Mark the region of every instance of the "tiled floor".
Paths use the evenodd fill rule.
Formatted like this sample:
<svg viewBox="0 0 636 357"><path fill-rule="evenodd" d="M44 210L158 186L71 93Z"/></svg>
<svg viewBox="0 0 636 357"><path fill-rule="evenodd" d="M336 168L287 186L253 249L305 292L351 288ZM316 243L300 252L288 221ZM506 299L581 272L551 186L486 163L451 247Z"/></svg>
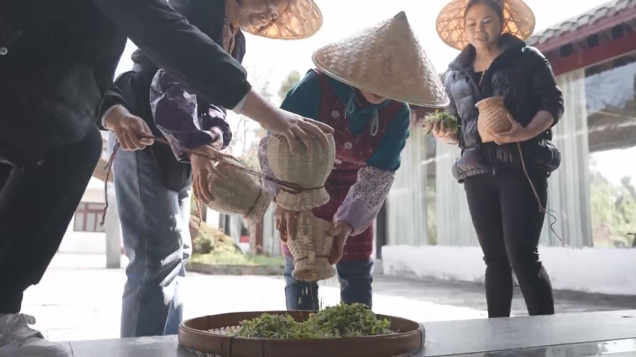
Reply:
<svg viewBox="0 0 636 357"><path fill-rule="evenodd" d="M51 340L85 340L115 338L119 336L120 303L125 277L123 270L110 270L102 269L105 264L105 256L58 255L40 284L27 291L24 303L24 312L34 315L38 321L36 326ZM374 282L374 310L379 313L404 317L419 321L433 321L480 318L485 317L485 307L483 287L473 284L435 282L379 277ZM284 282L281 278L246 276L242 277L226 276L210 276L191 274L186 280L186 317L236 311L285 309L283 294ZM636 309L636 299L629 297L612 297L571 293L557 293L557 312L564 312ZM323 303L327 305L338 303L339 294L335 282L329 282L319 290ZM524 314L523 300L518 295L513 308L516 314Z"/></svg>

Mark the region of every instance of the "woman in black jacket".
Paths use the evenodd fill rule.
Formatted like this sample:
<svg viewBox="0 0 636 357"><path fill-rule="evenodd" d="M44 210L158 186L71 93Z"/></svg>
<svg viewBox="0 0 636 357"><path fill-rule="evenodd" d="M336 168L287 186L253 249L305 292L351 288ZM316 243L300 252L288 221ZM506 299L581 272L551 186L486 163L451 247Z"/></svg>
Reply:
<svg viewBox="0 0 636 357"><path fill-rule="evenodd" d="M545 315L555 313L550 279L539 258L538 245L544 220L547 197L547 178L560 164L560 152L552 145L550 128L557 123L563 112L563 96L556 83L550 64L538 50L528 46L519 37L529 37L534 27L534 17L530 9L520 0L467 0L454 0L446 6L438 18L438 30L453 19L462 23L466 42L454 40L443 31L437 31L446 43L463 51L450 65L444 79L446 89L451 101L447 111L457 117L460 123L460 132L454 133L439 125L434 128L434 135L443 141L460 145L461 153L453 165L453 174L459 181L464 183L473 223L484 254L486 266L486 294L489 317L506 317L510 315L513 292L513 269L517 278L530 315ZM504 96L504 104L510 115L511 130L496 136L496 143L483 143L477 130L478 112L474 105L481 100L494 96ZM506 15L515 13L514 19L504 17L504 6Z"/></svg>

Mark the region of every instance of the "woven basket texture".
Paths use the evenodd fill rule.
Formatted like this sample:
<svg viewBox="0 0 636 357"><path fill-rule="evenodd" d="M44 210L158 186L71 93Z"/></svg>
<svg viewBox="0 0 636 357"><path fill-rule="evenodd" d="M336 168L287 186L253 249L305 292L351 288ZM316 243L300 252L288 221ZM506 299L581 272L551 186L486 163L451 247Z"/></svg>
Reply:
<svg viewBox="0 0 636 357"><path fill-rule="evenodd" d="M241 161L233 158L225 158L216 164L217 169L226 176L221 179L214 179L210 186L210 193L215 199L206 205L211 209L226 214L239 214L245 216L251 220L258 220L263 217L270 204L270 197L263 184L260 179L249 173L239 169L234 166L246 167Z"/></svg>
<svg viewBox="0 0 636 357"><path fill-rule="evenodd" d="M317 138L312 139L313 149L312 156L307 155L306 147L302 141L298 141L300 151L298 155L292 155L286 137L274 135L269 135L267 155L271 169L275 177L279 180L295 184L307 190L298 193L288 192L283 189L277 195L276 203L287 210L300 211L309 210L323 205L329 201L330 197L324 187L326 181L332 171L335 159L335 143L333 135L327 134L329 145L325 150Z"/></svg>
<svg viewBox="0 0 636 357"><path fill-rule="evenodd" d="M303 39L311 37L319 31L323 24L323 16L319 8L313 0L291 0L289 6L279 16L274 22L262 27L249 27L242 29L251 34L272 39L293 40Z"/></svg>
<svg viewBox="0 0 636 357"><path fill-rule="evenodd" d="M398 101L420 106L439 108L447 106L449 99L431 61L424 51L412 29L404 12L400 12L395 16L342 40L327 45L314 52L312 59L317 68L326 74L342 82L371 93Z"/></svg>
<svg viewBox="0 0 636 357"><path fill-rule="evenodd" d="M333 239L327 233L333 227L332 223L315 217L310 211L301 212L298 218L297 231L292 234L287 240L286 244L290 252L294 259L294 268L292 275L296 280L311 281L318 281L332 278L335 274L335 268L329 264L328 258L332 249Z"/></svg>
<svg viewBox="0 0 636 357"><path fill-rule="evenodd" d="M512 126L508 118L508 112L504 105L504 98L499 96L485 99L479 102L475 105L479 111L478 122L478 131L483 143L494 142L496 138L492 135L506 132L510 130Z"/></svg>

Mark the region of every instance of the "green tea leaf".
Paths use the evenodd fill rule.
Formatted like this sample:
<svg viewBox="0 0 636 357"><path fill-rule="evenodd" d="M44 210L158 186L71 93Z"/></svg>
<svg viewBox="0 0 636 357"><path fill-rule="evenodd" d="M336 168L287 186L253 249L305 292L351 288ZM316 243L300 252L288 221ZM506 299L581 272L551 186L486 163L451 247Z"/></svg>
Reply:
<svg viewBox="0 0 636 357"><path fill-rule="evenodd" d="M312 339L357 337L390 334L394 333L390 330L390 321L386 319L378 319L371 309L362 304L357 304L346 305L342 302L340 305L328 307L314 314L310 314L309 318L303 322L296 322L289 314L277 315L265 314L253 319L241 321L238 328L229 330L230 334L242 337L280 339Z"/></svg>

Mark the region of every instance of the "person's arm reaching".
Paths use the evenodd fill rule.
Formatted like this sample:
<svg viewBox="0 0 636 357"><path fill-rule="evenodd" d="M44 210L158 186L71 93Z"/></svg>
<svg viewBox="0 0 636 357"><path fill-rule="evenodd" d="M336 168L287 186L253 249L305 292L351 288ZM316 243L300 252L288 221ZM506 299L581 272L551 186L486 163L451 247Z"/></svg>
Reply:
<svg viewBox="0 0 636 357"><path fill-rule="evenodd" d="M206 35L190 24L164 0L92 0L95 5L112 21L116 24L126 36L157 64L185 82L192 91L208 102L230 108L236 107L245 97L251 88L247 80L247 74L244 68Z"/></svg>
<svg viewBox="0 0 636 357"><path fill-rule="evenodd" d="M132 113L138 114L140 112L135 95L135 86L137 83L133 80L134 72L125 72L118 77L110 87L106 89L98 110L99 119L98 122L100 129L111 130L116 136L118 142L123 150L127 151L142 150L147 146L154 143L152 132L145 121Z"/></svg>
<svg viewBox="0 0 636 357"><path fill-rule="evenodd" d="M400 155L405 146L409 134L410 120L410 108L404 103L390 123L388 128L383 134L380 144L376 149L366 165L359 170L357 182L350 188L346 197L333 218L334 228L328 233L333 237L334 243L329 260L330 264L335 264L342 258L347 238L351 235L358 235L371 225L376 217L393 184L395 172L400 167Z"/></svg>
<svg viewBox="0 0 636 357"><path fill-rule="evenodd" d="M324 133L332 133L333 129L326 125L277 108L266 101L248 83L246 70L219 46L168 5L165 0L91 0L129 38L158 65L173 74L187 85L188 89L209 103L229 108L258 122L265 128L276 134L284 136L288 139L292 153L298 153L297 139L301 139L309 148L312 135L317 137L326 148L328 141Z"/></svg>
<svg viewBox="0 0 636 357"><path fill-rule="evenodd" d="M287 111L313 119L317 119L321 95L320 86L320 82L317 74L313 71L309 71L294 87L290 89L282 103L281 108ZM262 138L259 145L258 156L262 174L269 177L275 177L270 167L267 157L269 134ZM265 181L265 186L270 193L274 200L278 190L278 185L270 181Z"/></svg>
<svg viewBox="0 0 636 357"><path fill-rule="evenodd" d="M345 222L352 228L352 235L360 234L373 223L394 182L395 172L399 169L401 162L400 156L405 146L410 133L410 109L405 103L396 114L383 136L379 145L367 162L358 172L358 180L350 189L344 201L334 216L334 223Z"/></svg>

